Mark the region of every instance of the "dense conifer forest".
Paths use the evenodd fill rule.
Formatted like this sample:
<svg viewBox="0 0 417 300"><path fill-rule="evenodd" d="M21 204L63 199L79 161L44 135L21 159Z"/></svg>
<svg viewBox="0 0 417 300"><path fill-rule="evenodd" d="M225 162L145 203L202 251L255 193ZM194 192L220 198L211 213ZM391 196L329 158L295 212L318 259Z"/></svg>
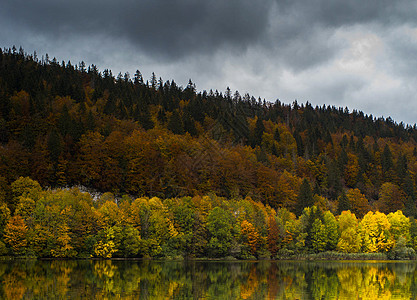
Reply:
<svg viewBox="0 0 417 300"><path fill-rule="evenodd" d="M341 252L387 252L402 247L410 252L417 244L415 189L417 182L417 127L394 122L391 118L376 118L359 111L322 105L314 107L310 104L270 102L236 91L198 91L191 79L185 88L153 74L146 80L138 69L132 78L128 73L114 76L110 70L99 71L96 65L74 64L28 53L14 47L0 52L0 254L65 257L94 255L99 257L124 256L199 256L222 257L230 255L241 258L266 256L274 257L279 253L317 252L337 250ZM76 186L89 190L90 194L82 193ZM98 194L93 200L91 190Z"/></svg>

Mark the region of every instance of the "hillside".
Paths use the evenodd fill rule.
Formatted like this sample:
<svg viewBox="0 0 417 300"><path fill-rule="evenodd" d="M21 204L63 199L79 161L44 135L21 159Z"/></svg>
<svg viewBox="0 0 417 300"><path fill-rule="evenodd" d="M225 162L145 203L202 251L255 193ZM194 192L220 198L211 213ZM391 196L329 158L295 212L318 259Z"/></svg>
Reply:
<svg viewBox="0 0 417 300"><path fill-rule="evenodd" d="M99 71L98 67L72 64L26 54L23 49L13 49L0 50L0 180L6 196L8 186L21 176L27 176L40 183L42 187L61 187L81 185L103 192L111 192L119 196L127 194L136 197L156 197L165 198L213 194L231 199L249 197L275 208L286 208L299 216L305 206L318 205L324 209L334 211L350 208L359 218L372 209L387 213L402 209L407 216L415 215L415 191L417 168L417 129L391 120L332 106L312 107L309 103L288 105L277 101L273 103L236 92L198 91L192 81L185 87L178 86L174 81L163 81L154 74L146 81L138 70L132 77L128 74L114 76L110 70ZM10 197L4 196L12 212L16 205Z"/></svg>

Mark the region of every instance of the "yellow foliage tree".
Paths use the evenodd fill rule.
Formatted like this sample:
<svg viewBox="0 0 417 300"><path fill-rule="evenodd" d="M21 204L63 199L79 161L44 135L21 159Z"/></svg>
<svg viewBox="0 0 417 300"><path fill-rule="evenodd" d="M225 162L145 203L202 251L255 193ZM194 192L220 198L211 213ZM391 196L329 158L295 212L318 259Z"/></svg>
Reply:
<svg viewBox="0 0 417 300"><path fill-rule="evenodd" d="M241 224L241 236L245 238L246 242L250 248L252 254L255 254L256 252L260 237L259 233L256 230L252 223L248 222L247 220L243 220Z"/></svg>
<svg viewBox="0 0 417 300"><path fill-rule="evenodd" d="M401 212L403 211L396 211L398 212L388 214L387 217L391 225L390 230L390 232L396 243L400 236L402 236L407 240L405 241L410 241L411 237L410 236L410 220Z"/></svg>
<svg viewBox="0 0 417 300"><path fill-rule="evenodd" d="M387 217L384 213L379 212L375 212L369 211L364 217L360 223L359 229L362 239L362 246L364 252L385 252L389 251L392 247L394 243L393 239L390 235L390 229L391 225Z"/></svg>
<svg viewBox="0 0 417 300"><path fill-rule="evenodd" d="M356 253L360 251L361 243L360 237L358 234L358 221L355 215L349 211L343 211L339 217L338 216L338 221L340 233L340 237L337 246L337 250L341 252L350 253Z"/></svg>

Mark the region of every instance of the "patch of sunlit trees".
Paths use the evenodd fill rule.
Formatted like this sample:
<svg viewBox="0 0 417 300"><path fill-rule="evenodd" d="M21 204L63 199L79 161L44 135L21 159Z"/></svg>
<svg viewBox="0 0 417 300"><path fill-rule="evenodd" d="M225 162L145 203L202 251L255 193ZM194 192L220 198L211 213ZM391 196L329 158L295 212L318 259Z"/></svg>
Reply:
<svg viewBox="0 0 417 300"><path fill-rule="evenodd" d="M78 188L49 190L42 189L38 183L27 177L22 177L11 184L9 206L3 200L0 204L0 254L10 256L51 257L59 258L82 257L96 257L105 258L120 257L165 258L196 257L210 257L214 258L231 257L243 259L266 258L277 258L287 255L297 255L326 252L353 253L385 253L394 258L413 258L417 243L417 225L415 219L406 217L400 210L386 214L378 210L365 212L359 219L350 209L335 214L316 205L305 207L299 217L285 208L274 209L250 198L227 199L211 194L200 196L163 199L141 197L134 200L127 196L116 199L112 193L106 193L94 200L89 193L81 192ZM353 190L346 197L353 198L357 191Z"/></svg>

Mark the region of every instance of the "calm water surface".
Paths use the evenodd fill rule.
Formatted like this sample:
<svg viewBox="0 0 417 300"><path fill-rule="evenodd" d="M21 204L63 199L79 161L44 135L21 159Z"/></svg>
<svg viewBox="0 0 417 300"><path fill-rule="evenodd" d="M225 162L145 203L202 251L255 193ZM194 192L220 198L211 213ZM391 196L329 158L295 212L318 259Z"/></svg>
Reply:
<svg viewBox="0 0 417 300"><path fill-rule="evenodd" d="M0 299L159 299L311 299L417 299L417 262L272 262L268 261L256 262L177 262L167 261L163 262L147 261L85 261L26 261L0 262Z"/></svg>

